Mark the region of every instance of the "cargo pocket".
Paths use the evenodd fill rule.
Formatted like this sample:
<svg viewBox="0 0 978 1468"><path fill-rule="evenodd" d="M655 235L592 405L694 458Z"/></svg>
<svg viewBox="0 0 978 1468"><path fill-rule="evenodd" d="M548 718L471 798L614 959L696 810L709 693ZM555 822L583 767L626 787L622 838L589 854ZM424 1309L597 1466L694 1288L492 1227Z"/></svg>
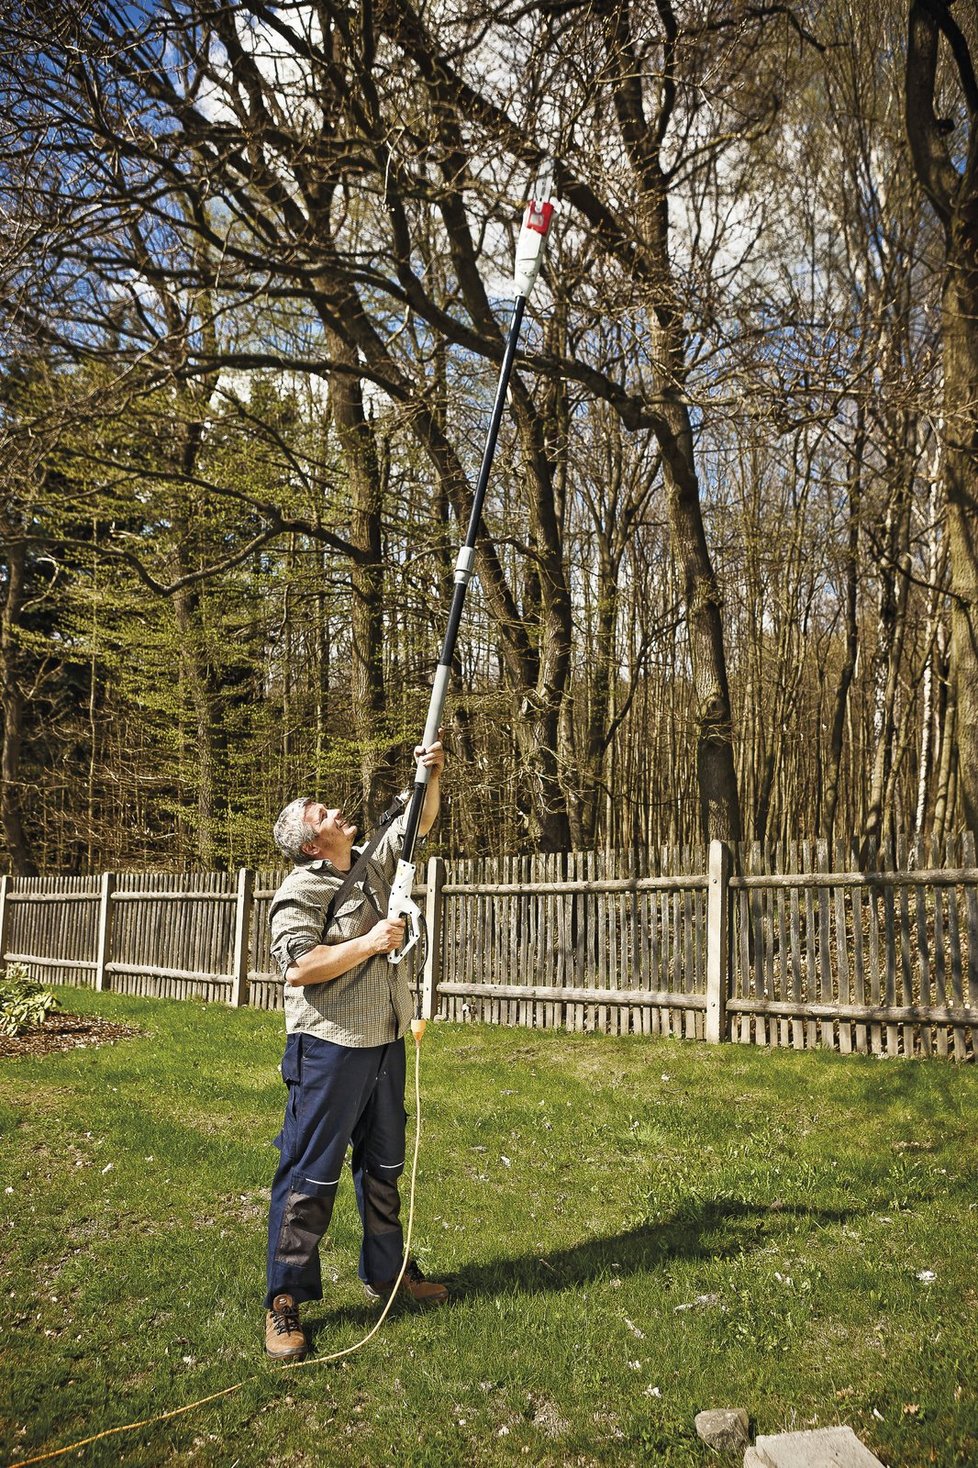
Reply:
<svg viewBox="0 0 978 1468"><path fill-rule="evenodd" d="M299 1083L301 1076L301 1034L290 1034L287 1038L285 1051L279 1068L282 1079L288 1090L284 1121L282 1129L274 1140L274 1144L282 1154L287 1134L295 1134L299 1089Z"/></svg>
<svg viewBox="0 0 978 1468"><path fill-rule="evenodd" d="M283 1081L290 1089L298 1083L301 1077L301 1034L295 1033L287 1036L286 1047L280 1067L280 1071Z"/></svg>

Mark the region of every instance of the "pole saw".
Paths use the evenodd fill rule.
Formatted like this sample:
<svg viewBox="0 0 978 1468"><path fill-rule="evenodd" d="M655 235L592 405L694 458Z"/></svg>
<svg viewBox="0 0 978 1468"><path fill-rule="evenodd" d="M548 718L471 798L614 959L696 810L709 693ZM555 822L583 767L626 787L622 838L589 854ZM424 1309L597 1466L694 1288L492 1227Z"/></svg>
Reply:
<svg viewBox="0 0 978 1468"><path fill-rule="evenodd" d="M550 194L550 171L542 172L526 209L516 248L513 285L514 304L479 476L473 498L466 537L456 559L454 586L446 634L432 689L422 745L426 750L438 737L467 587L472 573L477 536L524 312L542 263L544 245L557 204ZM388 955L390 963L400 963L417 943L421 933L421 912L412 895L416 868L413 860L430 772L419 760L406 816L402 850L389 898L387 918L404 919L408 930L403 946Z"/></svg>

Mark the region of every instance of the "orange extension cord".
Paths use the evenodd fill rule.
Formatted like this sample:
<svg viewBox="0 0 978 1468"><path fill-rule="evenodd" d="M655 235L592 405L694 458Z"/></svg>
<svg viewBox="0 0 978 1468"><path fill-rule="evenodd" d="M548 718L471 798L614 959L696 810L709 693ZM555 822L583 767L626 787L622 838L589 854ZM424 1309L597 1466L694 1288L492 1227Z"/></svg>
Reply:
<svg viewBox="0 0 978 1468"><path fill-rule="evenodd" d="M411 1022L415 1043L415 1135L410 1180L408 1215L401 1269L382 1312L369 1333L353 1345L326 1356L286 1364L272 1369L279 1374L314 1366L322 1366L349 1356L364 1347L379 1331L392 1307L405 1273L409 1257L413 1225L421 1124L420 1068L420 1048L426 1022L419 1019ZM47 1462L114 1435L130 1432L167 1421L234 1394L248 1384L268 1378L263 1374L256 1374L230 1386L184 1405L145 1419L107 1429L54 1450L11 1464L9 1468L28 1468L32 1465Z"/></svg>

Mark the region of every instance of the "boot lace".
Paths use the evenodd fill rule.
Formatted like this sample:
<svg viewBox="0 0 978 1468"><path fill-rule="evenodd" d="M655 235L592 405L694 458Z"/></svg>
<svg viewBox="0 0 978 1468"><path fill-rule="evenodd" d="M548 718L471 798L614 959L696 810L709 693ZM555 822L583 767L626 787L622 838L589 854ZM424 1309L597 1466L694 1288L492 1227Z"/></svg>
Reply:
<svg viewBox="0 0 978 1468"><path fill-rule="evenodd" d="M298 1308L292 1304L281 1309L272 1308L271 1312L274 1329L278 1335L285 1335L300 1332L300 1324Z"/></svg>

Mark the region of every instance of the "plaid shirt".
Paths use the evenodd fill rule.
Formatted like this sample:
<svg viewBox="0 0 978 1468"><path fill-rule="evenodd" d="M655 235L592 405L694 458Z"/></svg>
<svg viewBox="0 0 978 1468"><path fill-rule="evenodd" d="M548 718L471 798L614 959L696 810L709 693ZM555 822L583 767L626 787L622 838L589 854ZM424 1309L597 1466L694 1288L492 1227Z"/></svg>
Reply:
<svg viewBox="0 0 978 1468"><path fill-rule="evenodd" d="M347 876L325 859L295 866L273 897L270 914L272 954L283 975L291 964L321 943L335 944L366 934L386 911L390 887L397 867L405 821L402 814L386 830L356 884L337 911L328 934L323 933L327 907ZM376 955L330 982L303 986L284 985L284 1006L287 1033L303 1032L349 1048L371 1047L390 1043L406 1033L414 1011L408 972L414 966L410 960L391 965L386 955Z"/></svg>

